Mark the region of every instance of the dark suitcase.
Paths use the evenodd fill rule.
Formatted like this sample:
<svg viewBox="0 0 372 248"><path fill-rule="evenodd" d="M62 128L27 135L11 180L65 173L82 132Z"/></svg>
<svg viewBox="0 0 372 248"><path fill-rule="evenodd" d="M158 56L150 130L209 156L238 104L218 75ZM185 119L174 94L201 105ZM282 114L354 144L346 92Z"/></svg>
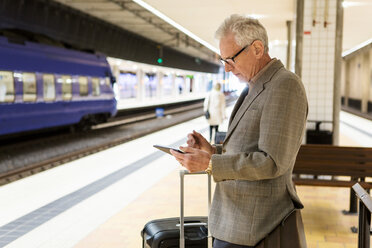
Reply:
<svg viewBox="0 0 372 248"><path fill-rule="evenodd" d="M185 248L183 247L192 248L207 248L210 242L207 225L209 219L205 216L197 217L184 217L184 175L206 174L205 172L191 173L182 170L180 173L180 179L181 183L180 192L181 203L180 210L180 217L161 219L149 221L141 232L142 240L143 238L142 247L145 248ZM208 209L210 208L211 196L211 176L208 174Z"/></svg>
<svg viewBox="0 0 372 248"><path fill-rule="evenodd" d="M179 226L180 220L177 216L176 218L160 219L151 221L146 224L141 234L143 238L143 248L148 248L152 247L161 248L179 247L180 241L180 230ZM185 247L205 248L207 247L208 239L207 240L208 235L207 224L208 219L205 215L204 217L185 217L185 230L184 234L185 238ZM188 226L189 223L192 223L192 226ZM199 226L194 224L199 223Z"/></svg>

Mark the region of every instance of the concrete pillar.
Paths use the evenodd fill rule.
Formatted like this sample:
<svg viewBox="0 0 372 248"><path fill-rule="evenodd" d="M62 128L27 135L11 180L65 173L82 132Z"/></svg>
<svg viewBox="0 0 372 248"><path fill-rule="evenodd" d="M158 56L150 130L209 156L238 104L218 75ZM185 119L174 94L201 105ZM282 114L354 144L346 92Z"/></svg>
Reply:
<svg viewBox="0 0 372 248"><path fill-rule="evenodd" d="M369 102L372 103L372 64L371 60L372 56L372 50L371 48L369 53L370 53L369 57L370 55L370 67L369 71L370 79L369 97ZM371 112L371 109L370 110Z"/></svg>
<svg viewBox="0 0 372 248"><path fill-rule="evenodd" d="M364 52L362 56L362 75L361 73L362 92L361 97L362 95L361 108L362 113L367 113L368 111L369 89L370 91L370 78L371 74L370 70L371 66L370 61L370 55L369 51L365 52Z"/></svg>
<svg viewBox="0 0 372 248"><path fill-rule="evenodd" d="M336 27L335 42L334 65L334 78L333 101L333 145L339 145L339 128L340 122L341 100L341 82L342 48L343 26L343 13L342 0L337 0L336 9L337 7L336 18Z"/></svg>
<svg viewBox="0 0 372 248"><path fill-rule="evenodd" d="M190 87L190 86L187 81L188 81L186 76L184 74L183 78L184 84L184 88L182 93L184 94L188 94Z"/></svg>
<svg viewBox="0 0 372 248"><path fill-rule="evenodd" d="M117 82L113 85L115 96L115 98L118 99L120 98L120 95L118 83L120 74L120 71L119 66L114 64L112 67L112 73L115 78L115 82Z"/></svg>
<svg viewBox="0 0 372 248"><path fill-rule="evenodd" d="M309 127L314 126L314 121L318 121L323 123L320 127L321 130L327 130L333 132L333 144L337 146L339 137L339 116L341 104L341 63L342 41L343 15L342 0L328 1L297 0L296 39L296 59L295 70L296 74L300 76L305 86L309 104L309 111L308 120L313 121Z"/></svg>
<svg viewBox="0 0 372 248"><path fill-rule="evenodd" d="M350 94L350 60L345 60L345 86L344 97L344 101L345 107L348 107L348 103Z"/></svg>
<svg viewBox="0 0 372 248"><path fill-rule="evenodd" d="M163 80L164 74L160 71L158 71L156 75L157 81L157 96L158 98L162 98L163 96Z"/></svg>
<svg viewBox="0 0 372 248"><path fill-rule="evenodd" d="M144 73L143 70L139 69L136 74L137 78L137 99L139 102L144 101L145 97L144 77Z"/></svg>
<svg viewBox="0 0 372 248"><path fill-rule="evenodd" d="M112 71L113 75L116 79L116 82L118 82L119 77L120 73L119 66L114 64L112 67Z"/></svg>
<svg viewBox="0 0 372 248"><path fill-rule="evenodd" d="M287 26L287 41L288 39L287 46L287 50L286 67L289 71L290 69L291 54L292 40L292 21L287 20L289 21L286 22Z"/></svg>
<svg viewBox="0 0 372 248"><path fill-rule="evenodd" d="M369 102L372 103L372 64L371 60L372 56L372 49L370 49L370 70L369 68L370 81L369 96ZM371 109L370 110L371 112Z"/></svg>
<svg viewBox="0 0 372 248"><path fill-rule="evenodd" d="M295 72L301 79L302 71L302 63L303 43L304 22L304 0L297 0L296 19L296 44L295 65Z"/></svg>
<svg viewBox="0 0 372 248"><path fill-rule="evenodd" d="M178 89L176 85L176 74L174 73L172 73L169 75L171 79L172 89L172 96L176 96L177 94Z"/></svg>

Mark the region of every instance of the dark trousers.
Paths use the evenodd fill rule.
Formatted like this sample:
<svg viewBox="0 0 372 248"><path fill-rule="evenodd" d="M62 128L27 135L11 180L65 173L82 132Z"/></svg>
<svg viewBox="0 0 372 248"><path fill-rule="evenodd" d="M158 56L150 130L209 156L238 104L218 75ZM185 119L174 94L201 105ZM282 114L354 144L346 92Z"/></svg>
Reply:
<svg viewBox="0 0 372 248"><path fill-rule="evenodd" d="M294 210L288 214L278 226L261 241L257 245L253 246L246 246L238 245L215 239L213 244L213 248L307 248L303 224L301 215L300 210Z"/></svg>
<svg viewBox="0 0 372 248"><path fill-rule="evenodd" d="M214 239L213 244L213 248L255 248L252 246L247 246L234 244L224 241L216 239Z"/></svg>
<svg viewBox="0 0 372 248"><path fill-rule="evenodd" d="M218 125L210 125L210 143L212 140L212 133L213 129L215 129L215 133L219 132L218 131Z"/></svg>

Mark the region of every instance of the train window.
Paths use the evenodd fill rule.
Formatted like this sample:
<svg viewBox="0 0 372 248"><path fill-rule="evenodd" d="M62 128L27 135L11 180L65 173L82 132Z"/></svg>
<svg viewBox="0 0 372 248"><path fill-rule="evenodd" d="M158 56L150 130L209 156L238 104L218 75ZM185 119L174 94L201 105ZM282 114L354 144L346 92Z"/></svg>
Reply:
<svg viewBox="0 0 372 248"><path fill-rule="evenodd" d="M111 86L110 79L111 78L107 77L105 78L105 82L107 86Z"/></svg>
<svg viewBox="0 0 372 248"><path fill-rule="evenodd" d="M183 76L177 76L175 80L176 82L176 86L178 89L178 94L180 94L184 93L185 85L185 81Z"/></svg>
<svg viewBox="0 0 372 248"><path fill-rule="evenodd" d="M23 73L22 78L23 76L23 101L28 102L32 102L36 101L37 94L37 90L36 79L35 73Z"/></svg>
<svg viewBox="0 0 372 248"><path fill-rule="evenodd" d="M100 94L100 88L99 79L97 78L92 78L92 82L93 96L99 96Z"/></svg>
<svg viewBox="0 0 372 248"><path fill-rule="evenodd" d="M146 72L144 81L145 91L145 96L148 97L153 98L151 97L156 97L157 87L157 85L156 74L152 73L147 73Z"/></svg>
<svg viewBox="0 0 372 248"><path fill-rule="evenodd" d="M55 86L54 75L52 74L45 74L41 77L43 78L43 82L44 100L47 101L51 101L55 100L56 95L55 90Z"/></svg>
<svg viewBox="0 0 372 248"><path fill-rule="evenodd" d="M164 96L168 96L172 95L173 90L173 86L172 77L167 75L164 75L163 78L163 94Z"/></svg>
<svg viewBox="0 0 372 248"><path fill-rule="evenodd" d="M9 71L0 71L0 102L13 102L15 98L14 86L14 82L13 73Z"/></svg>
<svg viewBox="0 0 372 248"><path fill-rule="evenodd" d="M87 96L88 94L88 82L87 77L79 77L78 80L79 84L80 94L82 96Z"/></svg>
<svg viewBox="0 0 372 248"><path fill-rule="evenodd" d="M71 76L66 76L66 75L61 77L62 81L62 96L63 100L71 100L72 98L72 83Z"/></svg>
<svg viewBox="0 0 372 248"><path fill-rule="evenodd" d="M135 98L137 97L137 77L135 73L129 72L123 72L121 73L120 73L117 79L116 85L118 88L118 94L120 99L124 99Z"/></svg>

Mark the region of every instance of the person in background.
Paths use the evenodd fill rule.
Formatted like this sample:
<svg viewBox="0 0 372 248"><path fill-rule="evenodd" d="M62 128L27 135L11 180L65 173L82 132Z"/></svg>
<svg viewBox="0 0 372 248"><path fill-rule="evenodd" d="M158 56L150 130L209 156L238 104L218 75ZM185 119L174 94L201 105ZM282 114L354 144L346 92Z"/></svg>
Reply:
<svg viewBox="0 0 372 248"><path fill-rule="evenodd" d="M199 133L194 131L188 135L187 147L179 147L185 154L171 150L172 155L186 168L191 172L205 171L213 176L216 185L212 205L209 213L208 226L214 239L213 248L306 248L306 242L300 210L303 206L296 192L292 179L292 173L296 159L304 134L308 109L307 99L304 87L299 77L286 69L280 61L268 55L268 37L265 29L259 21L245 16L233 15L226 19L216 32L219 43L221 59L226 72L231 72L250 88L245 88L236 103L230 117L228 130L223 144L213 146Z"/></svg>
<svg viewBox="0 0 372 248"><path fill-rule="evenodd" d="M212 140L212 134L214 128L215 130L215 134L216 132L217 134L219 125L221 124L226 117L225 110L226 103L225 102L225 98L224 94L220 91L221 89L221 85L220 83L216 83L214 87L205 99L204 104L204 112L208 110L211 117L207 120L209 124L210 130L210 143Z"/></svg>

